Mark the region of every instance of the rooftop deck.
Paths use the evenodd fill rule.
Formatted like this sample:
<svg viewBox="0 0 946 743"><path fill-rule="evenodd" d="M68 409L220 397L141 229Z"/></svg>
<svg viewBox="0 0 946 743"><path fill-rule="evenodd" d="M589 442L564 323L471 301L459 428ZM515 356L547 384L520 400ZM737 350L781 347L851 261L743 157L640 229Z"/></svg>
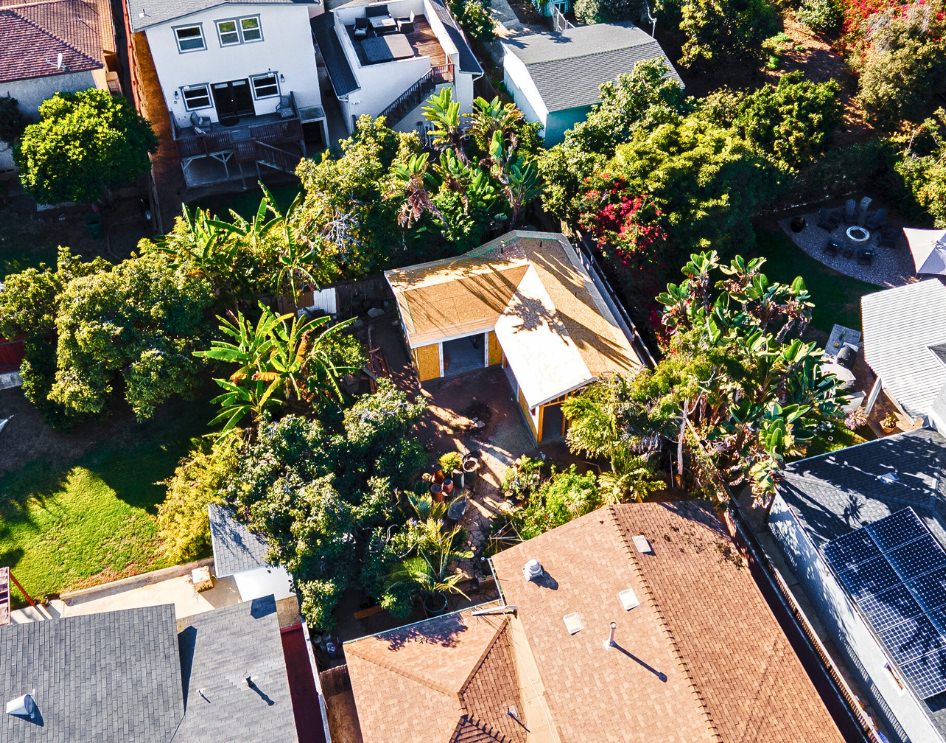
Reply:
<svg viewBox="0 0 946 743"><path fill-rule="evenodd" d="M415 57L429 57L432 67L445 66L448 62L446 54L425 16L416 15L413 23L414 31L404 34L413 49ZM370 64L365 58L361 44L361 40L354 37L354 26L346 26L347 33L358 56L359 62L363 67ZM373 35L374 31L369 31L369 36Z"/></svg>

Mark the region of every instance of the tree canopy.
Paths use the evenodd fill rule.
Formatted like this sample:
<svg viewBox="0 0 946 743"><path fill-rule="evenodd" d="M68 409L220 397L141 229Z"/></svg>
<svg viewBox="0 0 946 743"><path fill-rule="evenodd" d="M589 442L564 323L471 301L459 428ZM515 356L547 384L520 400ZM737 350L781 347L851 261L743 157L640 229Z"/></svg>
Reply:
<svg viewBox="0 0 946 743"><path fill-rule="evenodd" d="M67 201L94 202L111 190L128 185L149 171L151 164L148 154L157 149L157 140L148 122L138 115L126 99L112 95L107 91L94 88L74 93L57 93L39 106L40 121L26 127L15 148L14 157L23 187L40 203L57 203Z"/></svg>

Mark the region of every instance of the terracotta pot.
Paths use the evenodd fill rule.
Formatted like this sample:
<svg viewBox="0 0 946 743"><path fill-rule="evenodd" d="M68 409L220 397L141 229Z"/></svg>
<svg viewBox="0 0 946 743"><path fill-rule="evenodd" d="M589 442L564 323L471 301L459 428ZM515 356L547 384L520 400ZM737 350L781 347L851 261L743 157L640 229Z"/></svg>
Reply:
<svg viewBox="0 0 946 743"><path fill-rule="evenodd" d="M438 483L433 483L430 487L430 492L436 502L443 502L444 498L442 485Z"/></svg>
<svg viewBox="0 0 946 743"><path fill-rule="evenodd" d="M442 488L443 494L450 495L454 491L455 485L453 479L448 478L443 481Z"/></svg>

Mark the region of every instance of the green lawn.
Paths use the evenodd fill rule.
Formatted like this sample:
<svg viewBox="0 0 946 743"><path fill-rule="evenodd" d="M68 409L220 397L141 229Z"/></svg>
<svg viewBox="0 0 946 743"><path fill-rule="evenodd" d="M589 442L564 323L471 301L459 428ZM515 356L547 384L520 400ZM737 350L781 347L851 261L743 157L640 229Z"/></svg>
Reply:
<svg viewBox="0 0 946 743"><path fill-rule="evenodd" d="M879 291L879 287L842 275L818 262L799 248L781 231L759 229L756 254L767 258L764 271L770 279L787 282L799 275L803 277L815 305L812 322L813 326L827 334L836 322L858 330L861 326L860 309L860 298L866 294Z"/></svg>
<svg viewBox="0 0 946 743"><path fill-rule="evenodd" d="M209 411L205 405L182 404L179 411L159 422L138 426L123 440L106 442L96 447L72 466L52 471L47 464L38 461L0 479L0 565L10 565L21 583L36 598L48 593L65 591L167 566L156 536L155 509L164 497L164 487L156 483L172 474L177 462L190 448L190 438L205 432Z"/></svg>
<svg viewBox="0 0 946 743"><path fill-rule="evenodd" d="M208 209L217 216L223 218L228 218L228 213L231 209L248 220L255 215L262 197L262 192L259 187L239 193L221 194L207 197L193 202L189 206L193 208L198 207ZM285 210L301 190L301 185L295 184L269 188L277 205L280 209Z"/></svg>

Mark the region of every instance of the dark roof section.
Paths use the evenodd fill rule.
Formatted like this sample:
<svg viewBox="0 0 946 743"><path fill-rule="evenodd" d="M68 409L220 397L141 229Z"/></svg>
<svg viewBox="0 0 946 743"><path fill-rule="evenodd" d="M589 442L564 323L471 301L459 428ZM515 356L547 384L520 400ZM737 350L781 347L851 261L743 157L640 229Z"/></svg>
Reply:
<svg viewBox="0 0 946 743"><path fill-rule="evenodd" d="M130 25L135 32L198 12L224 5L249 6L273 5L310 4L316 0L127 0Z"/></svg>
<svg viewBox="0 0 946 743"><path fill-rule="evenodd" d="M354 73L342 48L334 27L333 16L332 12L326 12L312 19L311 23L315 39L327 67L331 83L337 97L341 98L360 88Z"/></svg>
<svg viewBox="0 0 946 743"><path fill-rule="evenodd" d="M912 507L941 544L946 544L946 438L930 429L920 429L907 433L886 437L824 455L795 462L786 467L778 491L817 548L822 551L828 541L885 517L908 506ZM923 701L919 703L938 730L946 739L946 708L934 699L932 704Z"/></svg>
<svg viewBox="0 0 946 743"><path fill-rule="evenodd" d="M196 615L185 620L187 624L178 634L186 713L174 743L215 743L223 738L221 731L239 732L239 740L292 742L298 740L274 599L270 596ZM159 740L153 737L137 737L129 740ZM251 686L244 680L251 676Z"/></svg>
<svg viewBox="0 0 946 743"><path fill-rule="evenodd" d="M0 0L0 83L100 69L104 66L104 50L114 51L114 32L107 3L96 0L41 0L29 3ZM62 68L57 68L58 54L62 54Z"/></svg>
<svg viewBox="0 0 946 743"><path fill-rule="evenodd" d="M777 489L819 549L830 540L885 517L910 505L942 544L946 544L946 509L946 438L930 429L920 429L912 432L886 437L823 455L791 463L783 470L784 479Z"/></svg>
<svg viewBox="0 0 946 743"><path fill-rule="evenodd" d="M458 51L459 71L476 75L483 75L483 69L476 58L456 20L443 0L429 0L439 19L443 24L450 39Z"/></svg>
<svg viewBox="0 0 946 743"><path fill-rule="evenodd" d="M246 526L238 521L232 509L228 507L212 504L208 507L215 573L217 577L225 577L240 572L271 566L267 559L268 546L264 538L254 533Z"/></svg>
<svg viewBox="0 0 946 743"><path fill-rule="evenodd" d="M662 59L668 67L669 75L682 85L678 74L657 41L632 23L608 23L573 28L564 33L542 33L511 38L503 42L505 50L519 58L525 65L548 109L552 112L593 105L600 101L600 85L615 79L619 74L630 73L638 62L653 59Z"/></svg>
<svg viewBox="0 0 946 743"><path fill-rule="evenodd" d="M24 743L104 743L112 741L169 741L183 716L181 677L173 605L165 605L7 626L0 630L0 694L5 702L36 689L34 696L42 724L3 714L0 720L0 740Z"/></svg>

